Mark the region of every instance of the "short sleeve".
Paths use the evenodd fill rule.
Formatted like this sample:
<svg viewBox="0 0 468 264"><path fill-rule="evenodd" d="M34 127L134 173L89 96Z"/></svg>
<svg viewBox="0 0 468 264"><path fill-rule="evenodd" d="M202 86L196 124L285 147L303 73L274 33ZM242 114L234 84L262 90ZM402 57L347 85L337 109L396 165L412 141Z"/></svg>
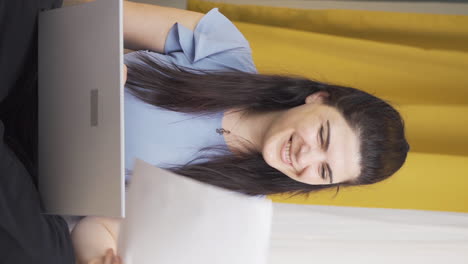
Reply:
<svg viewBox="0 0 468 264"><path fill-rule="evenodd" d="M168 33L165 45L164 52L167 56L171 57L173 62L186 66L194 66L197 68L212 69L227 68L251 72L257 72L253 62L249 43L243 35L230 20L218 11L218 8L213 8L202 17L193 31L176 22Z"/></svg>

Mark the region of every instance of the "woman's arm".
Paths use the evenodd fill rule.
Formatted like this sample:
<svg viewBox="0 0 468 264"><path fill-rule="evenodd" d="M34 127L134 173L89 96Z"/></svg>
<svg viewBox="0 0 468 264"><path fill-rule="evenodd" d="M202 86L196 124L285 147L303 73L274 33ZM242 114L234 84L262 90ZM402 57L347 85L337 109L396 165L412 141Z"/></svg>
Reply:
<svg viewBox="0 0 468 264"><path fill-rule="evenodd" d="M71 234L74 249L77 261L78 264L87 263L94 259L104 256L107 249L112 248L114 252L116 252L117 242L121 219L116 218L98 217L88 216L83 219L76 225Z"/></svg>
<svg viewBox="0 0 468 264"><path fill-rule="evenodd" d="M164 45L170 28L177 22L190 29L194 30L199 21L205 14L196 12L168 7L156 6L156 5L124 1L123 4L123 17L124 47L133 50L142 50L146 49L164 54Z"/></svg>

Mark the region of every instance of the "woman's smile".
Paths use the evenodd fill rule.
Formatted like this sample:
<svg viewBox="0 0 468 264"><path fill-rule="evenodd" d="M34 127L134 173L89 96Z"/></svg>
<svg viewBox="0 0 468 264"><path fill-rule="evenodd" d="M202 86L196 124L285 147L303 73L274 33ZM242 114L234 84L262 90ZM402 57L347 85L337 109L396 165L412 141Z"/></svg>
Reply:
<svg viewBox="0 0 468 264"><path fill-rule="evenodd" d="M286 141L282 148L281 155L282 161L287 165L292 167L291 149L291 147L292 137L287 141Z"/></svg>

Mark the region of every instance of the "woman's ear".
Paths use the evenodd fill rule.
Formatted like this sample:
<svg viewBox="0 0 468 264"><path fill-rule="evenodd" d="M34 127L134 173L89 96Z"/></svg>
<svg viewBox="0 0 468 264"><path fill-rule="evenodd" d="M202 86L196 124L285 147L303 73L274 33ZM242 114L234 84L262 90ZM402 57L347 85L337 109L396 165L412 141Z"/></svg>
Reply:
<svg viewBox="0 0 468 264"><path fill-rule="evenodd" d="M305 102L306 104L311 103L322 103L328 98L329 94L328 92L324 91L318 91L320 92L316 92L307 96Z"/></svg>

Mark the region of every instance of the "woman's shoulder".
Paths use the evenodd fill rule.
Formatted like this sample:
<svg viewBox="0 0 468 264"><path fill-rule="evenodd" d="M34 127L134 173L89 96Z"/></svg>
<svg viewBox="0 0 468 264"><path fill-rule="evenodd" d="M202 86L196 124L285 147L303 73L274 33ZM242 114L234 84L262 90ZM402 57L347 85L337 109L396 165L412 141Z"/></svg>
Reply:
<svg viewBox="0 0 468 264"><path fill-rule="evenodd" d="M218 8L214 8L204 15L193 31L185 27L181 24L175 23L169 32L165 44L164 53L159 53L149 50L142 50L126 54L125 56L126 60L132 60L138 53L142 53L156 60L173 63L182 66L196 69L215 70L235 70L256 73L257 71L252 57L252 53L249 42L233 23L229 19L219 12Z"/></svg>

